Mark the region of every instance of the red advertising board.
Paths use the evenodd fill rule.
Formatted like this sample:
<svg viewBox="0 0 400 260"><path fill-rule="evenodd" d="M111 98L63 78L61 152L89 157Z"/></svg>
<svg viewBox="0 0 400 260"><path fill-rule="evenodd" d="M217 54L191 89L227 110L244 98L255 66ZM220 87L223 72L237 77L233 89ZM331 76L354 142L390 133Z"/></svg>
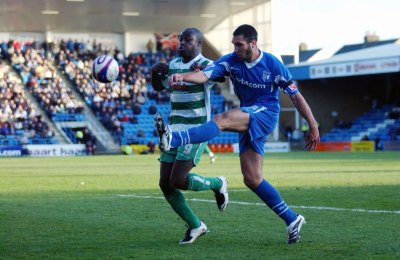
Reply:
<svg viewBox="0 0 400 260"><path fill-rule="evenodd" d="M316 148L316 151L346 151L350 152L351 150L351 142L320 142Z"/></svg>

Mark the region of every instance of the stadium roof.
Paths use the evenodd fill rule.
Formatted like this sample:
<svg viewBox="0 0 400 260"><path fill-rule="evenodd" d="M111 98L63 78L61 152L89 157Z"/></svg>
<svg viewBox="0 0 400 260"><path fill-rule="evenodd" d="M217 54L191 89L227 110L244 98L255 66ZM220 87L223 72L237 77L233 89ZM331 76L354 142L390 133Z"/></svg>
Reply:
<svg viewBox="0 0 400 260"><path fill-rule="evenodd" d="M386 44L359 50L348 52L341 54L335 55L330 58L318 61L308 62L302 62L298 64L288 66L289 69L295 80L302 80L350 76L373 74L397 72L400 72L400 40L399 40L390 44Z"/></svg>
<svg viewBox="0 0 400 260"><path fill-rule="evenodd" d="M259 4L267 2L270 0L155 0L39 0L13 0L11 1L0 1L0 32L42 32L46 31L63 32L95 32L118 33L133 31L156 32L171 32L178 31L185 27L196 27L206 33L224 19L229 16Z"/></svg>
<svg viewBox="0 0 400 260"><path fill-rule="evenodd" d="M299 61L301 62L306 61L308 60L318 52L322 49L316 49L314 50L309 50L301 51L299 54Z"/></svg>
<svg viewBox="0 0 400 260"><path fill-rule="evenodd" d="M368 48L391 43L395 43L398 39L389 39L391 40L377 41L370 42L366 42L359 44L357 44L345 45L338 50L334 55L341 54L357 50Z"/></svg>

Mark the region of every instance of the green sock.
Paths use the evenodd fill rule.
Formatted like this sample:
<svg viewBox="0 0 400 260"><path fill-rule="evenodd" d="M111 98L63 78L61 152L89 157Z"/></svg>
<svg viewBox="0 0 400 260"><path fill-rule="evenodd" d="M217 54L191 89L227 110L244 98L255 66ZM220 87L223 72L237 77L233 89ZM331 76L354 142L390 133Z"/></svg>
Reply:
<svg viewBox="0 0 400 260"><path fill-rule="evenodd" d="M218 191L222 186L222 181L219 179L215 177L204 177L193 173L189 173L188 176L188 190L198 191L209 190Z"/></svg>
<svg viewBox="0 0 400 260"><path fill-rule="evenodd" d="M173 209L188 225L190 229L197 228L201 226L200 220L194 213L187 203L181 191L177 189L175 189L172 193L168 195L164 195L166 199Z"/></svg>

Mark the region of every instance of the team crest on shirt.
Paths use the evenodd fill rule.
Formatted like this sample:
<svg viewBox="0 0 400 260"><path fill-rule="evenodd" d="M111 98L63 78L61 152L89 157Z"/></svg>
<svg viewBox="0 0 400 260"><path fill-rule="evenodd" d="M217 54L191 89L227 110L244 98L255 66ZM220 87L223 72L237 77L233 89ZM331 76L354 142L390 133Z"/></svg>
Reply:
<svg viewBox="0 0 400 260"><path fill-rule="evenodd" d="M263 71L263 75L262 78L264 82L269 80L271 76L271 73L267 71Z"/></svg>

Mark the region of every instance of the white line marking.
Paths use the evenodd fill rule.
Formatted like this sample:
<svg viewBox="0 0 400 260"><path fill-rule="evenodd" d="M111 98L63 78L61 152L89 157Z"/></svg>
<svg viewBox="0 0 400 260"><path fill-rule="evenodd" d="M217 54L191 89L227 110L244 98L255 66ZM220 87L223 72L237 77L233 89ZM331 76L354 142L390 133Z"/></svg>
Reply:
<svg viewBox="0 0 400 260"><path fill-rule="evenodd" d="M366 209L338 208L333 207L315 206L307 206L301 205L299 206L291 205L288 207L294 208L311 209L320 210L343 211L357 212L376 213L377 213L400 214L400 209L399 211L383 210L370 210ZM117 194L116 196L120 197L129 198L155 199L165 199L164 197L160 196L139 195L131 194ZM250 202L233 201L229 201L230 204L247 205L266 206L264 203ZM192 198L194 199L186 199L189 201L205 202L210 203L215 203L215 201L213 200L201 199Z"/></svg>

